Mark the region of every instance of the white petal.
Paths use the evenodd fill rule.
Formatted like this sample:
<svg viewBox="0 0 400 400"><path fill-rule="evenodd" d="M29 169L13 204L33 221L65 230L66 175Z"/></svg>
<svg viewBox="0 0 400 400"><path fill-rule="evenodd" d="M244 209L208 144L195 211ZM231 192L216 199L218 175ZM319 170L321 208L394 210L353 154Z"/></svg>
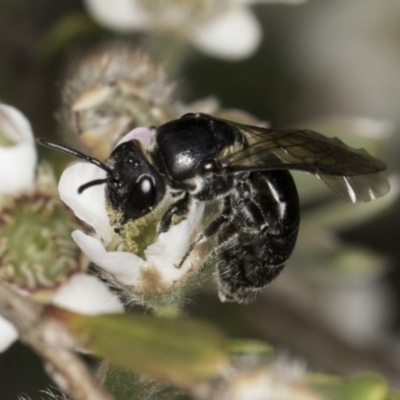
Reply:
<svg viewBox="0 0 400 400"><path fill-rule="evenodd" d="M255 52L261 40L262 34L261 26L253 14L246 7L233 7L221 16L203 24L195 26L191 29L191 38L193 42L199 49L213 56L230 60L237 60L245 58Z"/></svg>
<svg viewBox="0 0 400 400"><path fill-rule="evenodd" d="M37 160L36 150L31 126L29 122L22 113L15 108L4 104L0 104L0 134L8 138L15 145L7 146L0 146L0 194L14 194L19 191L31 189L34 184L35 172L35 168Z"/></svg>
<svg viewBox="0 0 400 400"><path fill-rule="evenodd" d="M19 110L14 107L0 103L0 123L1 133L5 134L7 137L9 139L16 144L23 142L34 144L34 139L30 123L26 118Z"/></svg>
<svg viewBox="0 0 400 400"><path fill-rule="evenodd" d="M87 235L80 231L76 230L72 234L73 239L85 254L97 265L113 275L117 280L126 285L132 286L135 285L140 274L142 268L144 264L144 260L134 254L126 252L107 252L102 243L94 237Z"/></svg>
<svg viewBox="0 0 400 400"><path fill-rule="evenodd" d="M18 333L17 331L12 324L5 319L1 317L0 318L0 352L2 352L6 350L18 337Z"/></svg>
<svg viewBox="0 0 400 400"><path fill-rule="evenodd" d="M200 226L204 210L204 203L201 203L196 210L192 211L188 217L178 224L171 227L168 232L159 234L157 241L145 250L146 260L152 265L157 268L164 278L172 282L181 278L191 267L190 257L181 268L175 268L181 261L191 243L189 241L193 231Z"/></svg>
<svg viewBox="0 0 400 400"><path fill-rule="evenodd" d="M140 140L142 143L144 148L147 149L150 145L154 132L154 131L146 127L138 127L129 132L121 138L115 147L117 147L121 144L128 141L135 140L133 139Z"/></svg>
<svg viewBox="0 0 400 400"><path fill-rule="evenodd" d="M106 178L106 172L97 166L87 163L78 162L68 167L63 173L60 179L59 186L60 197L74 212L77 217L88 224L94 229L96 233L107 246L112 240L114 234L105 207L105 185L103 184L94 186L87 189L81 194L78 193L78 189L81 185L93 180Z"/></svg>
<svg viewBox="0 0 400 400"><path fill-rule="evenodd" d="M150 19L148 14L136 0L83 0L91 17L99 23L109 29L124 32L144 29L149 25Z"/></svg>
<svg viewBox="0 0 400 400"><path fill-rule="evenodd" d="M53 299L54 304L72 311L92 315L104 313L116 313L123 312L123 307L117 296L111 292L107 286L99 279L97 277L82 273L74 275L68 282L60 287Z"/></svg>

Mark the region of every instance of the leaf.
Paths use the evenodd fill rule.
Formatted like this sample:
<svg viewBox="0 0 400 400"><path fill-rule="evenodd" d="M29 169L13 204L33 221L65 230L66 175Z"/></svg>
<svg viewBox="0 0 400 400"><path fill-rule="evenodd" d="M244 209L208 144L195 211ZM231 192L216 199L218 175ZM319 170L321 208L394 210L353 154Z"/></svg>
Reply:
<svg viewBox="0 0 400 400"><path fill-rule="evenodd" d="M128 370L109 365L107 369L106 378L104 382L104 386L109 392L113 394L116 399L121 400L130 400L134 399L147 400L158 400L162 399L175 400L190 400L191 398L188 394L179 389L173 387L166 383L161 383L157 381L141 377Z"/></svg>
<svg viewBox="0 0 400 400"><path fill-rule="evenodd" d="M205 322L191 319L172 319L135 314L88 316L72 313L53 306L50 311L52 316L66 324L74 336L87 350L117 366L142 374L148 374L163 380L168 380L186 388L199 381L219 376L228 365L227 341L219 331Z"/></svg>
<svg viewBox="0 0 400 400"><path fill-rule="evenodd" d="M230 353L238 355L239 354L247 354L256 353L259 355L272 356L274 353L274 348L266 343L261 341L248 339L231 339L229 343L229 347Z"/></svg>
<svg viewBox="0 0 400 400"><path fill-rule="evenodd" d="M324 375L310 375L310 381L319 391L325 395L327 400L389 400L389 390L387 382L380 375L364 375L356 378L348 379L344 379L336 377L328 377L324 380Z"/></svg>
<svg viewBox="0 0 400 400"><path fill-rule="evenodd" d="M363 376L363 377L352 379L347 381L339 387L338 393L338 397L342 400L385 400L388 393L388 385L382 377L378 376Z"/></svg>

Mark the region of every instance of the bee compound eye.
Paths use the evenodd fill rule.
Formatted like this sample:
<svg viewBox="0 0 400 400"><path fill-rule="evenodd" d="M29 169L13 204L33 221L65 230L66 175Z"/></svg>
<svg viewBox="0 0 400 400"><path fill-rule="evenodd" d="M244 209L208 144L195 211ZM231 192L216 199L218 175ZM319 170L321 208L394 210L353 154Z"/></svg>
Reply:
<svg viewBox="0 0 400 400"><path fill-rule="evenodd" d="M145 175L138 178L136 182L133 186L129 196L129 199L127 203L126 213L126 217L130 219L135 219L140 217L144 215L149 212L156 203L157 193L156 188L154 182L152 178L146 175Z"/></svg>

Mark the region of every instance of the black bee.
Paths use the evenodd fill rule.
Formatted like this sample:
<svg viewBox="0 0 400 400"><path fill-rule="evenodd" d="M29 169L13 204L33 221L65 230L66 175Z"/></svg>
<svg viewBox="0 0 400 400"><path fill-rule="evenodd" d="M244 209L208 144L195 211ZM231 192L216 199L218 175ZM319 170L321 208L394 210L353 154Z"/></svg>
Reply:
<svg viewBox="0 0 400 400"><path fill-rule="evenodd" d="M212 238L217 242L209 257L217 260L217 267L220 295L223 300L244 303L251 300L255 293L272 281L280 273L295 247L300 220L299 201L296 187L289 170L300 170L315 174L337 193L353 202L371 200L386 194L389 189L388 180L379 173L386 169L386 165L363 150L352 149L336 138L331 139L311 130L275 130L245 125L204 114L186 114L180 118L155 128L151 145L145 150L137 140L127 141L116 147L106 164L69 148L40 138L40 144L60 150L88 161L107 171L107 179L92 181L80 187L80 191L101 183L106 183L106 198L113 208L121 213L124 223L144 216L156 207L163 199L167 189L174 191L174 201L161 218L158 228L160 234L169 230L175 216L185 217L196 202L217 201L220 210L190 247L181 264L197 244Z"/></svg>

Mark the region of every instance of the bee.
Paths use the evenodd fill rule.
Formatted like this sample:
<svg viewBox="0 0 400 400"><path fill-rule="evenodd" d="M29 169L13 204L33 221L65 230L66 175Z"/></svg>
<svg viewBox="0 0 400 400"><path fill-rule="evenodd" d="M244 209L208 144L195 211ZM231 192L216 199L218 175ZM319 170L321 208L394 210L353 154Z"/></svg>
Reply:
<svg viewBox="0 0 400 400"><path fill-rule="evenodd" d="M213 238L215 247L207 258L216 260L216 264L220 296L223 300L244 303L251 301L254 295L274 279L281 271L290 257L296 243L300 220L299 196L290 170L299 170L314 174L342 197L353 202L370 201L389 192L389 181L380 173L386 169L385 163L369 155L365 150L350 148L337 138L328 138L312 130L294 129L278 130L246 125L203 114L187 114L153 129L150 144L146 148L136 139L126 141L118 145L105 163L62 145L43 139L38 139L41 144L93 163L107 172L107 178L88 182L80 187L80 192L94 185L105 184L105 196L112 208L120 212L124 223L140 218L155 209L162 201L168 190L173 192L173 201L162 216L158 224L158 233L169 231L175 217L186 217L195 203L202 202L216 202L218 210L189 248L180 266L197 244Z"/></svg>

